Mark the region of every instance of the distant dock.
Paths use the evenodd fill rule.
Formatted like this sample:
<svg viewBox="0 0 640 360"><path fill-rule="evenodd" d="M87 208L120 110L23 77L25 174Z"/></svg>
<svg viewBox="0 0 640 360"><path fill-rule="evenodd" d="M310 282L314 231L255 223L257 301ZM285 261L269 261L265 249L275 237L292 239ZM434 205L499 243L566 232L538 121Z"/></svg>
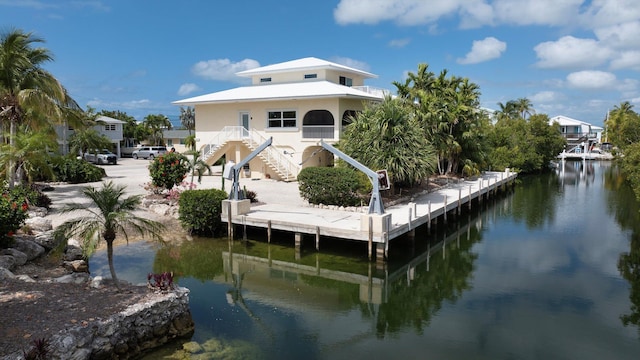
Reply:
<svg viewBox="0 0 640 360"><path fill-rule="evenodd" d="M387 207L382 215L336 209L309 207L294 207L282 204L267 204L250 207L247 200L234 201L228 200L223 202L222 221L227 223L230 236L233 236L234 226L238 226L262 228L266 230L268 241L270 241L272 229L294 233L296 249L301 246L304 234L315 236L316 249L319 249L321 237L331 237L353 241L368 242L368 255L371 260L375 246L375 258L380 261L386 258L390 241L406 234L412 236L416 228L423 225L429 226L440 218L446 221L449 213L460 212L463 207L471 208L472 200L482 201L511 185L518 175L508 170L504 172L486 172L476 179L453 182L440 189L416 196L410 202Z"/></svg>

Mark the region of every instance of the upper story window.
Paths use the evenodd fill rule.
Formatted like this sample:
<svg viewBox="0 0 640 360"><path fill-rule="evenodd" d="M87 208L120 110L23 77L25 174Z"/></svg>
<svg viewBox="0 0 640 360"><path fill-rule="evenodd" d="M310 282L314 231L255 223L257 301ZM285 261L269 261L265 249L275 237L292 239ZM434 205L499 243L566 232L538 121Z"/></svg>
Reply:
<svg viewBox="0 0 640 360"><path fill-rule="evenodd" d="M260 82L262 83L271 82L272 80L272 78L271 77L268 77L264 78L260 78Z"/></svg>
<svg viewBox="0 0 640 360"><path fill-rule="evenodd" d="M105 131L116 131L116 124L106 124L104 128L105 128Z"/></svg>
<svg viewBox="0 0 640 360"><path fill-rule="evenodd" d="M296 110L279 110L275 111L268 111L268 128L296 128L297 124Z"/></svg>
<svg viewBox="0 0 640 360"><path fill-rule="evenodd" d="M339 78L339 82L342 86L343 85L351 87L352 85L352 80L353 79L349 78L343 76L340 76Z"/></svg>
<svg viewBox="0 0 640 360"><path fill-rule="evenodd" d="M317 74L315 73L311 74L306 74L304 75L304 79L315 79L317 78Z"/></svg>

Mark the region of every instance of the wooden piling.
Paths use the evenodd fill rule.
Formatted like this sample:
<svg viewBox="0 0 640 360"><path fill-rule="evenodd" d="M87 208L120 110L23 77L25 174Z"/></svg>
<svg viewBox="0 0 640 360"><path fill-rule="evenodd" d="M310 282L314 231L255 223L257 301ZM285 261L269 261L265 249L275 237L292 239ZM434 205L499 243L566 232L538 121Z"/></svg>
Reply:
<svg viewBox="0 0 640 360"><path fill-rule="evenodd" d="M458 200L457 213L459 216L461 213L461 208L462 190L463 189L459 188Z"/></svg>
<svg viewBox="0 0 640 360"><path fill-rule="evenodd" d="M471 199L472 187L473 186L469 185L468 202L468 209L471 210Z"/></svg>
<svg viewBox="0 0 640 360"><path fill-rule="evenodd" d="M431 214L431 200L428 200L428 220L427 222L428 226L428 230L432 229L431 228L431 219L432 221Z"/></svg>
<svg viewBox="0 0 640 360"><path fill-rule="evenodd" d="M267 223L267 232L268 242L270 245L271 240L272 228L271 220L268 220Z"/></svg>
<svg viewBox="0 0 640 360"><path fill-rule="evenodd" d="M373 220L371 216L369 216L368 221L368 253L369 261L373 260L372 259L372 253L373 249L372 247L373 239Z"/></svg>
<svg viewBox="0 0 640 360"><path fill-rule="evenodd" d="M234 235L233 232L232 213L231 214L232 210L231 201L227 202L227 208L228 228L228 237L232 239Z"/></svg>
<svg viewBox="0 0 640 360"><path fill-rule="evenodd" d="M447 196L445 193L444 198L444 222L446 225L447 221Z"/></svg>
<svg viewBox="0 0 640 360"><path fill-rule="evenodd" d="M318 226L316 226L316 236L315 241L316 239L316 248L317 252L319 250L320 234L320 227Z"/></svg>

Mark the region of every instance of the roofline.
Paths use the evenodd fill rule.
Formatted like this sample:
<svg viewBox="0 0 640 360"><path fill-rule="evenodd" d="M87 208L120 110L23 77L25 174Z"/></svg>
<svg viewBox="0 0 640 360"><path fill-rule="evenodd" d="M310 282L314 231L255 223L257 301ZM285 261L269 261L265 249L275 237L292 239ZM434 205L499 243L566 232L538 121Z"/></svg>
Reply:
<svg viewBox="0 0 640 360"><path fill-rule="evenodd" d="M222 100L216 101L207 100L197 101L191 101L187 102L183 100L175 101L170 104L178 106L181 105L192 105L215 104L241 103L254 102L277 101L299 100L320 99L333 98L350 99L374 101L381 101L381 98L374 96L359 96L347 94L342 94L340 95L320 95L298 96L276 97L267 97L247 99Z"/></svg>
<svg viewBox="0 0 640 360"><path fill-rule="evenodd" d="M378 75L369 72L344 65L324 60L318 59L319 60L327 62L320 65L304 66L274 70L261 70L281 63L272 64L252 69L242 71L235 73L236 76L245 77L252 77L258 75L285 73L296 71L314 70L323 69L338 70L360 75L367 78L378 78Z"/></svg>

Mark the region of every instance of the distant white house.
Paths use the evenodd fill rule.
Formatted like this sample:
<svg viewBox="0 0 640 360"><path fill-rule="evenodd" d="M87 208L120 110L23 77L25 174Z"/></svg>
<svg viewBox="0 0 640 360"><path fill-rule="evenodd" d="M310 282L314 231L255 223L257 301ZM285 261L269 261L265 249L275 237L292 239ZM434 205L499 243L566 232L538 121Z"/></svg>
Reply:
<svg viewBox="0 0 640 360"><path fill-rule="evenodd" d="M567 152L573 152L571 151L582 152L588 151L593 145L600 143L604 128L592 125L589 123L564 116L559 115L551 118L549 121L550 124L559 123L561 132L567 141Z"/></svg>
<svg viewBox="0 0 640 360"><path fill-rule="evenodd" d="M349 117L364 109L366 102L381 102L388 91L365 86L365 79L378 77L368 72L320 59L310 57L239 72L238 76L251 78L251 85L231 89L176 101L175 105L194 107L196 116L195 127L196 145L203 153L204 157L210 164L223 156L238 163L269 138L273 138L273 144L260 156L253 159L245 170L246 176L274 178L293 181L302 167L332 165L333 155L321 149L320 140L335 144L343 132L343 128L349 121Z"/></svg>
<svg viewBox="0 0 640 360"><path fill-rule="evenodd" d="M124 121L119 120L105 116L98 116L96 120L99 124L93 127L100 133L105 136L113 143L114 151L121 158L120 143L123 139L123 127ZM60 153L65 154L69 154L69 147L68 140L74 132L74 130L71 126L57 125L56 127L57 139L59 146Z"/></svg>

